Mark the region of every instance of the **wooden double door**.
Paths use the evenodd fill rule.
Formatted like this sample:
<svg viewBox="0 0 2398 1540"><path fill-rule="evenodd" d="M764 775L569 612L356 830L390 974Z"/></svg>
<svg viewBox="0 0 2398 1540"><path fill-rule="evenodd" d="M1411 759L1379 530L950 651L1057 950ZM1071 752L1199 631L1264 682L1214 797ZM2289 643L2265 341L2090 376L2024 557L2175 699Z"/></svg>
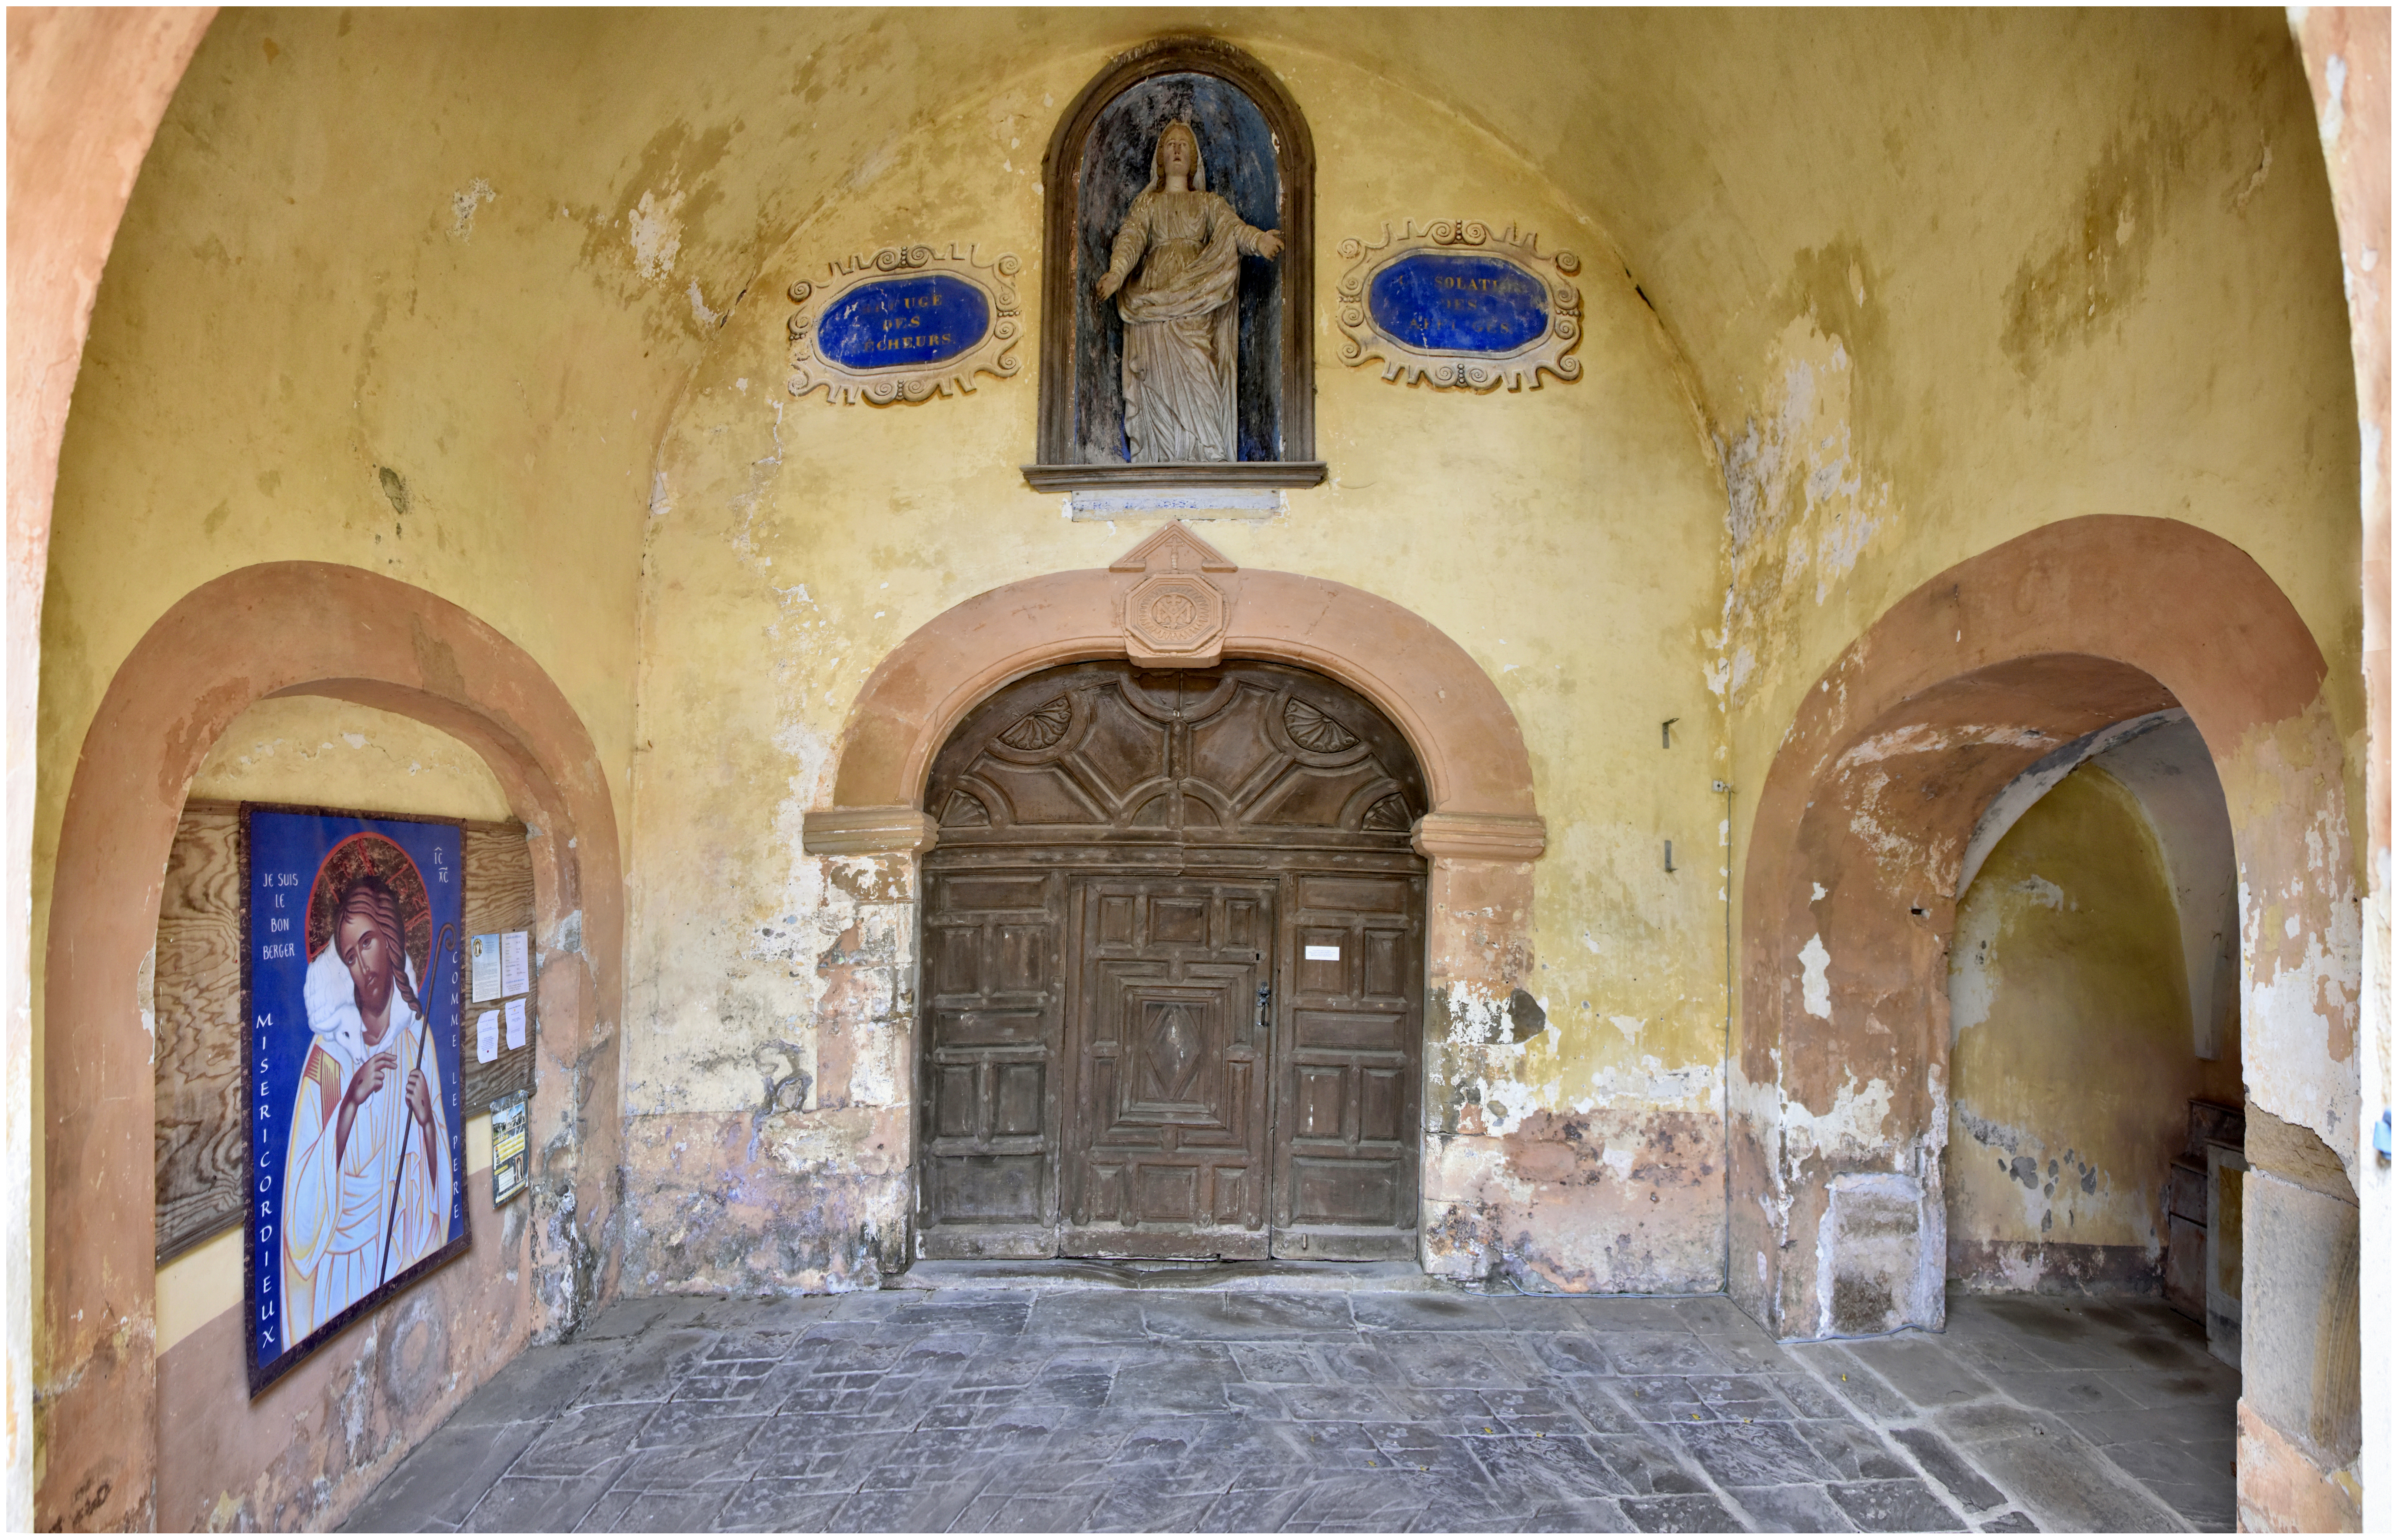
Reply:
<svg viewBox="0 0 2398 1540"><path fill-rule="evenodd" d="M932 783L943 840L924 863L919 1231L925 1256L1408 1258L1416 1252L1425 871L1405 839L1423 794L1411 754L1378 712L1331 681L1266 664L1235 664L1202 674L1140 675L1116 663L1035 675L986 704L936 762ZM1044 810L1084 821L1039 821Z"/></svg>

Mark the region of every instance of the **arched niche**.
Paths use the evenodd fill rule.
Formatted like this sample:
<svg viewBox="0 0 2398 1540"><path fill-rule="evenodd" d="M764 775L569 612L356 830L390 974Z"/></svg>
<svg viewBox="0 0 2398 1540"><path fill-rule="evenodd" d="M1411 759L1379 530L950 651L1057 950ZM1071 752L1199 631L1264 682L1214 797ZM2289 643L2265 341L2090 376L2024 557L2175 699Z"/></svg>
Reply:
<svg viewBox="0 0 2398 1540"><path fill-rule="evenodd" d="M1152 485L1313 486L1323 480L1326 466L1315 459L1314 398L1314 145L1304 116L1274 74L1251 56L1219 39L1178 37L1146 43L1111 61L1071 103L1054 131L1044 160L1044 219L1038 462L1024 472L1037 491ZM1220 464L1133 465L1121 450L1120 380L1120 328L1111 304L1098 299L1092 286L1106 265L1106 239L1129 200L1125 179L1146 175L1148 143L1165 120L1188 117L1199 131L1211 188L1223 192L1245 220L1283 236L1283 253L1273 263L1243 258L1239 409L1240 458Z"/></svg>
<svg viewBox="0 0 2398 1540"><path fill-rule="evenodd" d="M534 1258L551 1284L536 1290L560 1330L609 1289L598 1241L613 1205L619 1116L613 1025L621 1011L622 872L611 795L594 747L572 706L530 655L465 610L421 589L357 568L297 561L249 566L201 585L160 616L120 666L89 726L62 817L44 955L46 1248L41 1302L45 1467L35 1504L42 1527L140 1527L149 1522L157 1463L154 1185L155 1087L136 983L155 939L164 875L187 788L213 744L250 703L266 696L323 695L411 717L461 739L483 757L529 831L540 943L554 955L538 976L537 1093L530 1135L536 1160Z"/></svg>
<svg viewBox="0 0 2398 1540"><path fill-rule="evenodd" d="M2335 943L2353 920L2354 876L2339 732L2321 694L2327 668L2301 617L2255 561L2224 539L2173 520L2092 516L2052 523L1950 568L1892 606L1807 692L1759 791L1741 889L1739 1038L1728 1071L1732 1198L1731 1289L1736 1300L1784 1338L1858 1334L1942 1323L1947 1244L1941 1162L1947 1131L1948 967L1960 871L1975 827L1993 799L2041 759L2107 725L2180 708L2203 735L2227 793L2246 908L2244 1067L2254 1106L2354 1145L2356 959Z"/></svg>

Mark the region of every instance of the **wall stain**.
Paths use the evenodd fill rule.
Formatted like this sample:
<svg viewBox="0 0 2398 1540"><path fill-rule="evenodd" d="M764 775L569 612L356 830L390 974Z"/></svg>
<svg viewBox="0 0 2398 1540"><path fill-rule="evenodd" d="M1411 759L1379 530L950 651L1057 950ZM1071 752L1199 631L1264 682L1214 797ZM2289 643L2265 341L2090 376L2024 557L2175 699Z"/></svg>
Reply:
<svg viewBox="0 0 2398 1540"><path fill-rule="evenodd" d="M377 478L384 495L390 504L396 515L404 519L410 511L411 494L407 484L400 473L388 466L378 466Z"/></svg>
<svg viewBox="0 0 2398 1540"><path fill-rule="evenodd" d="M2163 125L2129 139L2119 132L2091 168L2059 239L2021 264L2005 298L2001 346L2027 380L2036 375L2050 357L2067 346L2089 342L2140 296L2170 203L2175 179L2186 164L2188 135L2178 125Z"/></svg>

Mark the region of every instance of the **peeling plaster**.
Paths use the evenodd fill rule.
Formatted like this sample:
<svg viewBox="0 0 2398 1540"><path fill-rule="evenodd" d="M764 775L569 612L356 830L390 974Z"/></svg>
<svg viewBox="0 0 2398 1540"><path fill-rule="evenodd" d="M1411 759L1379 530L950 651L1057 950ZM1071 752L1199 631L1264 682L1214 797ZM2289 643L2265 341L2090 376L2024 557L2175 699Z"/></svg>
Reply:
<svg viewBox="0 0 2398 1540"><path fill-rule="evenodd" d="M626 217L626 236L637 272L644 278L658 279L671 274L681 244L682 231L678 216L686 197L680 189L669 188L663 199L653 191L645 191Z"/></svg>
<svg viewBox="0 0 2398 1540"><path fill-rule="evenodd" d="M497 196L489 182L478 177L465 188L453 195L451 209L452 213L451 237L463 243L471 238L473 223L478 208L483 204L494 201Z"/></svg>
<svg viewBox="0 0 2398 1540"><path fill-rule="evenodd" d="M1707 685L1726 709L1744 704L1777 666L1759 667L1762 659L1783 659L1806 599L1817 611L1830 605L1880 535L1895 524L1889 476L1867 467L1855 442L1856 361L1837 327L1866 322L1827 318L1811 310L1791 320L1772 344L1766 377L1775 382L1760 414L1749 415L1737 437L1716 438L1727 490L1725 522L1732 566L1718 628L1708 640L1718 655L1708 667ZM1859 266L1852 261L1844 268L1841 299L1852 317L1868 314Z"/></svg>
<svg viewBox="0 0 2398 1540"><path fill-rule="evenodd" d="M1802 1101L1784 1101L1779 1107L1786 1163L1792 1168L1812 1160L1879 1162L1887 1159L1892 1141L1886 1130L1893 1110L1893 1089L1888 1082L1878 1078L1861 1087L1852 1075L1836 1095L1832 1108L1820 1114L1812 1113Z"/></svg>
<svg viewBox="0 0 2398 1540"><path fill-rule="evenodd" d="M1970 885L1989 853L2029 807L2084 762L2172 723L2188 722L2188 711L2175 708L2136 717L2101 728L2054 750L2028 768L1988 803L1967 843L1954 890L1960 896Z"/></svg>
<svg viewBox="0 0 2398 1540"><path fill-rule="evenodd" d="M1828 977L1829 954L1819 933L1812 937L1798 955L1803 969L1803 1007L1809 1014L1827 1020L1831 1019L1831 1002Z"/></svg>

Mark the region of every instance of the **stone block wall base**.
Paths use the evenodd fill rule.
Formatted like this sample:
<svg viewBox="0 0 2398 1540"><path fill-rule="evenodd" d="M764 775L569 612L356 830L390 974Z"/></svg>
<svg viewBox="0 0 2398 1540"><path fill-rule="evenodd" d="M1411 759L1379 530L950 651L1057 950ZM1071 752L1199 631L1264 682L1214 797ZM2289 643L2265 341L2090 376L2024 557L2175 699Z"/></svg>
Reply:
<svg viewBox="0 0 2398 1540"><path fill-rule="evenodd" d="M2351 1473L2324 1471L2304 1450L2257 1415L2243 1398L2238 1408L2238 1525L2243 1533L2360 1533L2362 1528L2361 1493Z"/></svg>

